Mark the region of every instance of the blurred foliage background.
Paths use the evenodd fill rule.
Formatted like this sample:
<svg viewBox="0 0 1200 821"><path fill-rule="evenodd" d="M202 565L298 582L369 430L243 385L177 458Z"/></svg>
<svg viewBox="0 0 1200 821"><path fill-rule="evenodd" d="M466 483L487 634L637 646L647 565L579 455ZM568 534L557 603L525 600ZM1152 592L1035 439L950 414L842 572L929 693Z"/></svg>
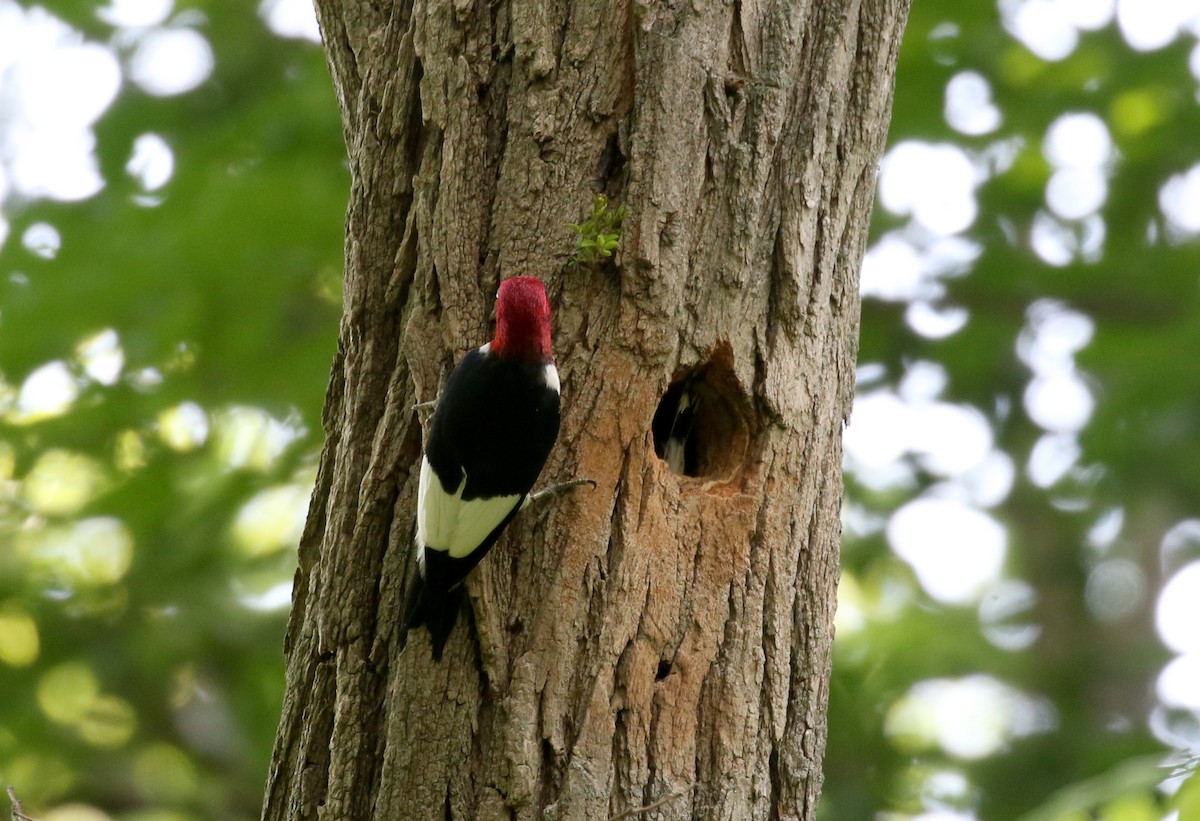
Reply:
<svg viewBox="0 0 1200 821"><path fill-rule="evenodd" d="M166 2L52 3L48 9L0 1L0 176L6 237L0 254L0 774L37 818L75 818L81 803L120 819L256 818L282 695L282 638L298 539L320 445L320 408L336 341L345 204L349 185L336 102L319 45L271 31L270 8L244 3ZM87 186L88 155L100 183ZM84 183L59 178L63 167Z"/></svg>
<svg viewBox="0 0 1200 821"><path fill-rule="evenodd" d="M916 1L900 58L889 148L882 164L872 240L863 269L864 308L858 396L846 441L847 503L823 818L1016 819L1200 819L1200 783L1178 789L1200 750L1200 498L1199 494L1200 375L1192 353L1200 349L1200 124L1200 3L1186 1L1022 0L971 3Z"/></svg>
<svg viewBox="0 0 1200 821"><path fill-rule="evenodd" d="M1198 819L1200 808L1195 766L1200 710L1200 408L1200 170L1200 3L1168 0L917 0L901 56L892 131L863 279L864 305L859 397L847 439L846 534L822 819L869 819ZM15 785L27 811L49 821L256 818L283 687L281 645L297 542L320 443L320 406L336 339L347 171L334 96L305 0L252 4L158 0L0 2L0 783Z"/></svg>

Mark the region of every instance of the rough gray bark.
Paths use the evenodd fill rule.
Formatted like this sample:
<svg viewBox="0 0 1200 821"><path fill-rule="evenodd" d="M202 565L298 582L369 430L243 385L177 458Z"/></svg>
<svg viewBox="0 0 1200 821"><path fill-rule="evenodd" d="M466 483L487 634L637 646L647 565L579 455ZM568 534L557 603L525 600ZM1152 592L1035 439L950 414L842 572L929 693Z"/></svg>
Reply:
<svg viewBox="0 0 1200 821"><path fill-rule="evenodd" d="M264 819L605 819L661 801L642 817L665 819L812 819L820 787L839 540L840 432L851 401L859 309L857 281L907 0L781 0L669 3L616 0L456 0L452 2L317 1L345 126L353 180L348 217L344 317L325 410L327 440L300 557L287 642L287 690L263 814ZM521 515L469 582L474 616L460 620L441 665L432 664L423 632L397 653L395 635L411 559L420 422L412 404L434 397L452 361L490 336L489 305L500 277L539 275L551 291L564 405L564 428L542 480L588 476L599 485ZM699 476L677 476L655 455L650 423L667 386L682 373L694 374L703 393ZM574 238L563 225L581 220L597 190L630 207L618 267L570 268Z"/></svg>

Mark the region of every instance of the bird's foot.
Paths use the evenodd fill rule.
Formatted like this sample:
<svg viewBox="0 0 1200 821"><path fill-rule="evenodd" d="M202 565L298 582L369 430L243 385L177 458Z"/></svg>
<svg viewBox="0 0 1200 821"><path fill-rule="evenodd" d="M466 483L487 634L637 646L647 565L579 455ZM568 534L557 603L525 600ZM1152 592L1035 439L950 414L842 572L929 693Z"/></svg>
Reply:
<svg viewBox="0 0 1200 821"><path fill-rule="evenodd" d="M413 410L417 411L435 409L438 400L435 397L435 399L424 402L417 403L413 405Z"/></svg>
<svg viewBox="0 0 1200 821"><path fill-rule="evenodd" d="M588 479L577 479L552 485L527 496L522 506L524 508L534 503L566 492L582 485L590 485L593 490L598 486L594 480Z"/></svg>

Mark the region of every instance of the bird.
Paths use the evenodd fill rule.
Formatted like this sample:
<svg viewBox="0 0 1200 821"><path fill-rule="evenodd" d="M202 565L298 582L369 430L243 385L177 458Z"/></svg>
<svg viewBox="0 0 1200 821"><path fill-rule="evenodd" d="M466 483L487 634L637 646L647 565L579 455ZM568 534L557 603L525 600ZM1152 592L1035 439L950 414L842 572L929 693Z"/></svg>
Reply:
<svg viewBox="0 0 1200 821"><path fill-rule="evenodd" d="M450 374L431 417L420 468L416 512L416 568L407 599L402 646L410 631L425 625L429 631L434 661L440 661L463 600L461 584L497 541L504 529L526 503L556 440L560 425L560 383L551 346L551 309L544 285L537 277L519 276L501 281L496 298L496 329L491 341L465 354ZM578 481L551 488L553 492Z"/></svg>
<svg viewBox="0 0 1200 821"><path fill-rule="evenodd" d="M652 430L656 454L667 463L668 469L679 475L690 476L699 476L699 444L695 435L696 417L702 403L701 380L695 376L689 376L685 380L670 385L652 420Z"/></svg>
<svg viewBox="0 0 1200 821"><path fill-rule="evenodd" d="M696 437L692 436L696 413L700 407L701 398L695 391L691 379L682 386L678 403L664 450L663 457L671 471L680 475L697 476L697 451Z"/></svg>

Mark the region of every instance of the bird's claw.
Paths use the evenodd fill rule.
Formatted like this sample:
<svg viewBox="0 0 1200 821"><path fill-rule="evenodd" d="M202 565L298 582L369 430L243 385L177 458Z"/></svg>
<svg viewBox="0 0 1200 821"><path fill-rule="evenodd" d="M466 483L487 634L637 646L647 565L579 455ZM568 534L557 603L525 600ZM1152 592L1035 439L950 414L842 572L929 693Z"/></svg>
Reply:
<svg viewBox="0 0 1200 821"><path fill-rule="evenodd" d="M523 507L552 496L560 494L583 485L590 485L593 490L598 487L597 481L586 478L581 478L555 484L529 495L524 502Z"/></svg>

